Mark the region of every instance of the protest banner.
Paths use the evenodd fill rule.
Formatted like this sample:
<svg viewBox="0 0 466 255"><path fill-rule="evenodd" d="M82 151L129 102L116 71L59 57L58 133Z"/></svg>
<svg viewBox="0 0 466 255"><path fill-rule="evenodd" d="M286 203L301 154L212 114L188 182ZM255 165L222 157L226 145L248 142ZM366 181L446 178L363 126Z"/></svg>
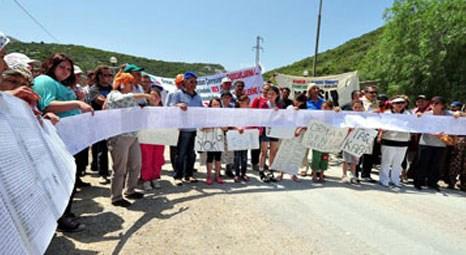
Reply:
<svg viewBox="0 0 466 255"><path fill-rule="evenodd" d="M205 152L223 152L224 150L224 131L219 128L210 128L208 129L199 129L197 132L195 142L195 149L196 151Z"/></svg>
<svg viewBox="0 0 466 255"><path fill-rule="evenodd" d="M43 119L39 121L33 114L31 107L22 100L6 94L0 93L0 156L0 225L3 229L0 233L0 254L44 254L55 232L57 225L57 221L62 215L67 205L74 186L76 168L74 159L56 133L56 130L50 122Z"/></svg>
<svg viewBox="0 0 466 255"><path fill-rule="evenodd" d="M281 87L288 87L291 91L291 98L294 98L294 94L306 91L309 84L314 82L325 93L322 95L327 101L331 101L339 105L343 105L351 102L351 91L360 89L357 72L350 72L341 74L317 77L308 77L294 76L282 74L276 74L275 79Z"/></svg>
<svg viewBox="0 0 466 255"><path fill-rule="evenodd" d="M286 139L281 141L280 147L274 160L271 166L271 169L274 169L288 173L288 174L297 175L304 159L306 156L307 149L302 143L302 138L294 138L290 139Z"/></svg>
<svg viewBox="0 0 466 255"><path fill-rule="evenodd" d="M227 137L227 147L228 151L238 151L243 150L258 149L260 148L259 143L259 130L257 129L247 129L241 134L236 130L229 130L226 135Z"/></svg>
<svg viewBox="0 0 466 255"><path fill-rule="evenodd" d="M358 128L351 131L347 137L342 145L341 150L347 152L356 157L360 157L364 154L372 154L372 148L374 139L377 135L378 132L376 130L368 129L362 129Z"/></svg>
<svg viewBox="0 0 466 255"><path fill-rule="evenodd" d="M341 150L341 146L345 139L348 133L348 128L335 128L328 125L324 123L317 121L313 120L309 122L307 130L303 138L303 143L306 147L314 149L322 152L337 153Z"/></svg>
<svg viewBox="0 0 466 255"><path fill-rule="evenodd" d="M163 145L176 146L178 141L179 131L178 129L162 128L158 129L148 129L142 130L138 132L138 139L140 144L146 144Z"/></svg>
<svg viewBox="0 0 466 255"><path fill-rule="evenodd" d="M455 118L451 116L426 116L418 117L414 115L382 114L362 112L305 111L297 111L292 114L288 110L227 108L214 108L192 107L185 111L175 107L136 107L131 108L97 111L93 114L87 113L61 119L57 125L58 133L70 152L74 154L98 141L124 133L137 131L150 128L192 128L237 126L268 127L306 127L310 120L316 120L334 127L378 129L412 133L437 133L441 132L452 135L466 135L466 118Z"/></svg>
<svg viewBox="0 0 466 255"><path fill-rule="evenodd" d="M215 97L220 97L221 89L221 80L226 77L231 78L233 85L236 80L242 80L245 84L244 92L252 99L260 95L263 82L262 72L260 67L253 67L235 71L225 72L207 76L198 77L198 83L196 89L197 93L201 96L203 102L207 102ZM175 79L171 78L166 78L148 74L156 85L161 87L168 92L172 92L176 90ZM234 93L234 87L231 88L233 95Z"/></svg>
<svg viewBox="0 0 466 255"><path fill-rule="evenodd" d="M267 127L269 128L266 128L266 135L269 137L283 139L290 139L294 137L296 128L271 127Z"/></svg>

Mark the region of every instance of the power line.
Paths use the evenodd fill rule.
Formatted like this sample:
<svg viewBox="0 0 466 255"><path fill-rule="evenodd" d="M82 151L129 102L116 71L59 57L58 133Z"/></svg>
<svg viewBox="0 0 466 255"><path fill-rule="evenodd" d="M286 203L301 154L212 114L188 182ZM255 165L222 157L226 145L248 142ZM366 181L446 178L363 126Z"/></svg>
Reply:
<svg viewBox="0 0 466 255"><path fill-rule="evenodd" d="M43 25L28 11L24 5L17 0L13 0L17 5L17 6L25 12L34 22L35 23L47 34L53 39L57 42L59 42L59 40Z"/></svg>

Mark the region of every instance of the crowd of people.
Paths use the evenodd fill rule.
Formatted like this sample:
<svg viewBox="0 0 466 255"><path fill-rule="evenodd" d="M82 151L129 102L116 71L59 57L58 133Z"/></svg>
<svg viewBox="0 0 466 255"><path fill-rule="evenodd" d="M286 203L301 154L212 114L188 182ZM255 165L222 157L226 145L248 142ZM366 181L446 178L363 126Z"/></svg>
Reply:
<svg viewBox="0 0 466 255"><path fill-rule="evenodd" d="M176 91L169 93L152 81L143 68L131 63L124 64L117 70L109 66L101 65L84 73L70 57L60 53L54 54L42 62L41 69L37 70L38 61L19 53L5 53L10 39L0 32L0 91L22 98L30 105L35 114L56 123L61 119L83 113L112 109L134 107L177 107L183 111L193 107L205 107L202 99L196 91L197 75L193 72L186 72L175 77ZM346 152L336 156L343 158L341 183L376 182L372 178L375 166L380 165L378 183L385 187L402 187L402 183L412 179L416 189L421 190L427 187L438 190L441 179L451 188L459 188L466 192L465 136L452 136L441 133L435 134L413 134L379 129L373 144L372 153L364 154L360 159ZM337 102L326 101L321 95L321 88L312 82L306 91L291 93L290 89L267 81L262 88L262 95L252 99L245 93L245 83L240 80L232 81L227 77L222 80L220 97L211 99L206 107L312 110L371 112L386 114L413 114L421 117L425 115L451 115L455 117L465 117L465 107L459 100L449 104L440 95L429 98L423 95L417 95L412 105L410 96L402 95L389 96L380 94L376 86L369 86L361 90L355 90L351 95L351 103L340 107ZM77 170L75 188L83 188L91 185L82 180L90 163L90 170L98 174L101 185L110 185L112 206L131 207L131 200L144 198L144 194L138 187L140 182L144 191L160 188L161 171L165 162L163 145L140 144L136 133L130 132L100 141L74 155ZM257 171L260 181L267 183L281 181L284 175L279 169L270 169L280 147L280 140L269 136L266 127L226 127L222 128L203 128L203 132L228 132L232 130L242 133L248 129L259 129L260 148L255 150L212 152L202 153L200 161L206 164L206 185L223 184L226 177L237 183L247 183L250 179L248 171ZM183 128L179 130L178 145L169 147L174 183L179 186L197 182L195 165L197 154L195 150L196 129ZM310 176L314 182L324 182L330 156L328 152L311 150L303 161L301 177ZM57 227L63 231L78 231L84 228L71 212L74 191L67 208ZM297 128L294 135L298 137L307 132L306 128ZM291 175L292 180L301 181L297 175ZM93 158L89 163L89 153ZM108 163L111 155L112 165ZM248 158L251 166L248 170ZM225 166L222 174L222 162Z"/></svg>

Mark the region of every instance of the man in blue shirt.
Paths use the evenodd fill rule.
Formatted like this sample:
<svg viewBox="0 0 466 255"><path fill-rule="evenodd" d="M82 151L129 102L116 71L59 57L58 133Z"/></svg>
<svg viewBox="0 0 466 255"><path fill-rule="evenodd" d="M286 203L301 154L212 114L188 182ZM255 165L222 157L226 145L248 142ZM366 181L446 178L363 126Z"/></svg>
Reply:
<svg viewBox="0 0 466 255"><path fill-rule="evenodd" d="M320 110L322 105L325 101L324 99L320 97L319 91L320 91L319 87L314 83L310 83L312 84L309 84L307 92L308 93L307 108L307 109L312 110Z"/></svg>
<svg viewBox="0 0 466 255"><path fill-rule="evenodd" d="M196 128L181 128L180 130L177 147L178 149L178 156L176 160L175 179L175 184L178 186L182 185L182 179L184 176L184 181L188 183L194 183L198 181L193 176L193 172L195 160L195 154L194 150L196 133ZM186 72L184 75L184 84L183 88L175 93L172 102L182 110L187 111L189 107L203 107L202 98L196 93L197 77L195 73L191 72Z"/></svg>

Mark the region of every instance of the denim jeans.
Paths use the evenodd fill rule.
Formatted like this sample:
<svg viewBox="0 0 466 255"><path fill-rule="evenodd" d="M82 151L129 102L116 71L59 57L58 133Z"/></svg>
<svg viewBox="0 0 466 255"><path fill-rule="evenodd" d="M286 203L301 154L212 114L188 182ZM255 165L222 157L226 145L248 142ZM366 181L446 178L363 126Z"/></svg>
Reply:
<svg viewBox="0 0 466 255"><path fill-rule="evenodd" d="M248 151L246 150L242 150L244 151L235 151L234 154L234 159L235 175L238 176L245 175L247 167L247 159Z"/></svg>
<svg viewBox="0 0 466 255"><path fill-rule="evenodd" d="M177 147L178 151L178 156L176 160L176 167L175 171L176 171L174 178L177 179L192 177L193 175L193 171L195 160L195 154L194 149L195 143L196 131L180 131L178 141Z"/></svg>

